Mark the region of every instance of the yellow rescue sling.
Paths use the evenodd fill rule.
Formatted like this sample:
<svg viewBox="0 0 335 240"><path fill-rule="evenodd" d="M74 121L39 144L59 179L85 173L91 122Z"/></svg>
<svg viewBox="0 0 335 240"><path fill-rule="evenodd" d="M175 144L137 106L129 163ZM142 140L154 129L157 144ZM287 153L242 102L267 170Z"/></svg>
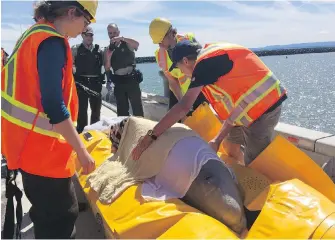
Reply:
<svg viewBox="0 0 335 240"><path fill-rule="evenodd" d="M310 186L314 188L334 202L335 202L335 185L326 173L306 154L283 137L278 135L273 141L249 166L251 168L266 176L273 183L286 181L295 178L299 179ZM207 103L203 103L193 112L192 116L187 118L183 123L198 133L201 137L207 141L211 140L218 133L222 126L222 124ZM226 152L221 145L218 154L226 155Z"/></svg>
<svg viewBox="0 0 335 240"><path fill-rule="evenodd" d="M141 184L130 187L115 201L109 205L101 204L96 195L86 184L87 175L82 175L78 159L76 162L79 181L97 218L101 218L105 233L107 238L145 238L170 239L174 238L193 239L240 239L228 227L177 199L167 201L145 202L141 196ZM246 239L265 238L280 239L288 238L311 239L335 239L335 205L328 199L316 190L297 179L284 182L270 185L266 190L266 201L260 214L247 235ZM79 135L98 166L110 156L111 143L106 134L98 131L89 131L89 135L84 133Z"/></svg>
<svg viewBox="0 0 335 240"><path fill-rule="evenodd" d="M268 190L267 199L265 204L260 214L254 223L248 234L246 239L285 239L289 238L302 239L320 239L327 234L327 238L331 239L335 239L335 233L332 229L335 225L335 205L328 199L316 190L297 179L293 179L288 181L271 185Z"/></svg>

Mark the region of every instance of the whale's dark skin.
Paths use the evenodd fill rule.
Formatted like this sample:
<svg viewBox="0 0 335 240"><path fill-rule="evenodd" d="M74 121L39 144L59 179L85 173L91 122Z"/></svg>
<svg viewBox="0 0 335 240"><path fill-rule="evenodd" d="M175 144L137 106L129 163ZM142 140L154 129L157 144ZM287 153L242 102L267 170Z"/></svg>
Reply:
<svg viewBox="0 0 335 240"><path fill-rule="evenodd" d="M216 160L210 160L202 167L199 174L190 187L188 191L182 200L191 206L218 220L237 233L240 234L246 229L246 219L244 211L242 198L238 188L227 167L224 163Z"/></svg>

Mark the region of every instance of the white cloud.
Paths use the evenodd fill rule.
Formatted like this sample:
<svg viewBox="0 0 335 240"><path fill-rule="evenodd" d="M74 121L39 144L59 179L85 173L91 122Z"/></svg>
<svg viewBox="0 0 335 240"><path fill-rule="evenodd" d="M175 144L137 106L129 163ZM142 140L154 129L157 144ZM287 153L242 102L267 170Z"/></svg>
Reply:
<svg viewBox="0 0 335 240"><path fill-rule="evenodd" d="M335 3L330 1L323 3L312 1L300 1L301 4L284 1L277 1L272 4L252 4L248 2L224 1L208 2L208 9L200 9L188 8L186 4L194 4L196 3L174 2L173 5L180 4L180 8L165 7L170 3L159 1L116 1L112 2L100 2L97 14L97 23L92 25L95 32L95 43L105 47L109 42L106 28L109 23L114 22L118 24L122 35L136 39L141 44L136 56L144 56L153 55L157 46L153 44L148 32L149 23L155 17L161 16L168 17L173 23L180 33L192 31L196 34L196 38L202 43L217 41L226 41L235 42L250 47L258 47L275 44L285 44L303 42L334 41L335 37L334 25L335 15ZM13 14L6 12L2 25L2 45L10 52L21 31L20 25L11 23ZM81 36L76 37L78 38L69 40L72 44L81 42ZM213 14L214 10L222 10L222 14ZM25 20L31 10L24 15ZM28 24L23 24L22 29L26 28Z"/></svg>
<svg viewBox="0 0 335 240"><path fill-rule="evenodd" d="M320 34L329 34L329 31L325 30L323 30L318 33Z"/></svg>
<svg viewBox="0 0 335 240"><path fill-rule="evenodd" d="M198 33L199 39L203 39L209 41L213 41L211 31L215 32L217 36L215 40L223 40L223 38L230 41L234 41L252 47L256 47L273 44L285 44L301 42L324 41L331 41L335 39L335 33L333 30L333 24L335 17L335 13L329 10L326 6L318 5L318 12L313 13L305 11L300 7L295 7L290 3L286 1L276 1L272 7L267 7L256 5L245 4L238 2L214 2L218 7L222 7L230 10L240 15L240 19L229 22L223 17L218 17L215 22L225 23L228 25L219 30L215 31L215 28L201 29ZM319 35L319 31L326 31L330 34Z"/></svg>
<svg viewBox="0 0 335 240"><path fill-rule="evenodd" d="M151 13L157 11L161 11L162 8L159 2L145 1L127 1L125 2L103 2L99 3L97 14L97 21L114 20L131 20L135 22L144 22L142 21L137 21L138 17L147 13Z"/></svg>

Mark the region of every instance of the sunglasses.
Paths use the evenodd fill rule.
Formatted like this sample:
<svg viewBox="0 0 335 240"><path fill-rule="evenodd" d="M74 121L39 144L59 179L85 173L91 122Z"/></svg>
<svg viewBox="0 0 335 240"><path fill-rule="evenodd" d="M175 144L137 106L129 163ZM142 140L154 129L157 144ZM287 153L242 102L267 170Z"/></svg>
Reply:
<svg viewBox="0 0 335 240"><path fill-rule="evenodd" d="M80 12L84 18L84 24L86 28L90 23L91 25L91 19L90 18L85 12L78 8L76 8L78 12Z"/></svg>

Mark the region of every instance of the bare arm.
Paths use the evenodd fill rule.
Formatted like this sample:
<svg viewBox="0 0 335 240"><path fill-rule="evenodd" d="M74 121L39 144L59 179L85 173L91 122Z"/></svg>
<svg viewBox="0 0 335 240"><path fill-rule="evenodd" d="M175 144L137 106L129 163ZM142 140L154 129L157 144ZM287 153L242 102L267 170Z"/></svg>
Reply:
<svg viewBox="0 0 335 240"><path fill-rule="evenodd" d="M201 87L196 87L188 90L187 92L179 102L171 108L169 112L159 121L153 129L153 133L158 137L165 132L165 131L176 123L181 119L186 116L186 115L192 106L202 89L202 85ZM139 159L142 153L149 147L153 140L146 134L139 142L136 146L132 151L132 156L135 161Z"/></svg>
<svg viewBox="0 0 335 240"><path fill-rule="evenodd" d="M123 37L123 41L125 42L132 48L136 51L137 51L139 46L139 42L133 39L129 38L127 38Z"/></svg>
<svg viewBox="0 0 335 240"><path fill-rule="evenodd" d="M113 52L109 50L109 48L107 47L104 52L104 64L105 72L109 72L111 68L111 57Z"/></svg>
<svg viewBox="0 0 335 240"><path fill-rule="evenodd" d="M153 131L156 136L160 136L163 133L169 128L176 123L181 119L186 116L186 115L189 111L190 110L201 91L203 87L201 86L202 87L197 87L189 89L179 102L171 108L167 114L157 123L153 130Z"/></svg>
<svg viewBox="0 0 335 240"><path fill-rule="evenodd" d="M224 122L220 131L216 137L211 141L213 141L218 145L222 144L221 143L228 134L233 126L233 125L230 124L229 121L224 121Z"/></svg>
<svg viewBox="0 0 335 240"><path fill-rule="evenodd" d="M163 48L161 46L158 53L158 57L156 57L156 61L163 72L165 77L167 78L169 85L169 87L176 97L179 102L181 100L183 95L182 94L180 85L178 79L172 76L173 75L169 72L168 59L167 60L168 55L167 51Z"/></svg>
<svg viewBox="0 0 335 240"><path fill-rule="evenodd" d="M67 142L71 145L74 150L78 155L82 154L87 153L86 149L83 143L79 137L79 135L73 125L73 123L70 118L67 119L57 124L54 124L55 131L63 136Z"/></svg>

